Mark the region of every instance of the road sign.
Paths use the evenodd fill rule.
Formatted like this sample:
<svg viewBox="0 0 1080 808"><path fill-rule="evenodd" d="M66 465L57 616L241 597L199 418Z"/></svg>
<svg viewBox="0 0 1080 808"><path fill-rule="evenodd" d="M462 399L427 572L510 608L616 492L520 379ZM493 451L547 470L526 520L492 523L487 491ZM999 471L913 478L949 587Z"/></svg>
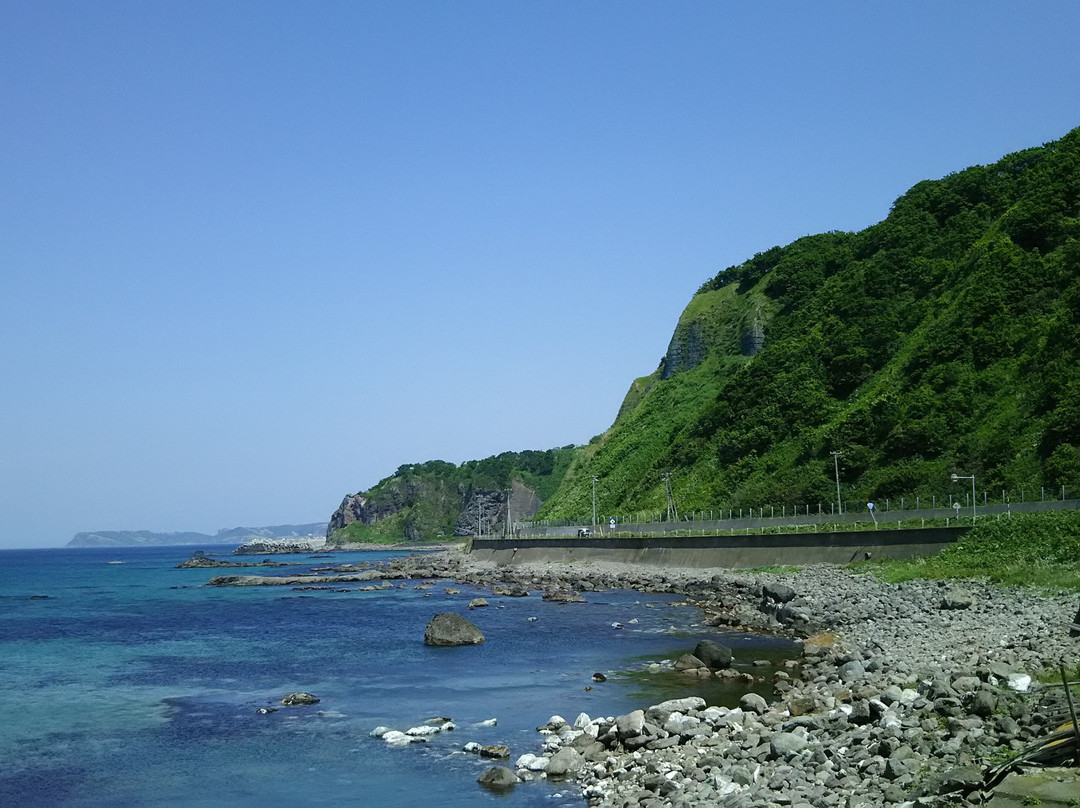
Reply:
<svg viewBox="0 0 1080 808"><path fill-rule="evenodd" d="M614 529L616 525L616 519L613 517L609 519L609 528Z"/></svg>

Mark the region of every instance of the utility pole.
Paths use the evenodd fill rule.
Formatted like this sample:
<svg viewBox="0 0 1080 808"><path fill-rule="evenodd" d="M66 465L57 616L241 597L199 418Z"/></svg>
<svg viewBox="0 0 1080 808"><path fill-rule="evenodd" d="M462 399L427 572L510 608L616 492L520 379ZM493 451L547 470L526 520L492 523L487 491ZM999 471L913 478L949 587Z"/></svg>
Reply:
<svg viewBox="0 0 1080 808"><path fill-rule="evenodd" d="M667 520L672 522L672 517L676 522L678 519L678 514L671 486L669 471L662 474L665 487L666 504L667 512Z"/></svg>
<svg viewBox="0 0 1080 808"><path fill-rule="evenodd" d="M598 480L597 476L591 476L592 486L592 527L595 529L597 523L596 518L596 484Z"/></svg>
<svg viewBox="0 0 1080 808"><path fill-rule="evenodd" d="M842 455L842 452L836 451L832 451L831 453L834 459L834 467L836 486L836 490L838 511L839 515L843 513L840 491L839 475L838 470L838 457Z"/></svg>

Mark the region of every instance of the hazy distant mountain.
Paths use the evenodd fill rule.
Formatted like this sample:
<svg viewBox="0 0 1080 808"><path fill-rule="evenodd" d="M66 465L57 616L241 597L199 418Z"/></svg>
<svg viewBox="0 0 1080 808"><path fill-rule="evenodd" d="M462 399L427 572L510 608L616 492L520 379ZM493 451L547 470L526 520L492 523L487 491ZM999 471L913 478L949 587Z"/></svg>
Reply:
<svg viewBox="0 0 1080 808"><path fill-rule="evenodd" d="M261 527L237 527L229 529L221 529L214 535L191 532L178 532L160 533L142 530L136 531L106 531L80 532L69 541L67 546L83 547L98 546L159 546L205 544L239 544L253 538L273 539L315 536L320 537L325 535L327 522L296 525L284 525Z"/></svg>

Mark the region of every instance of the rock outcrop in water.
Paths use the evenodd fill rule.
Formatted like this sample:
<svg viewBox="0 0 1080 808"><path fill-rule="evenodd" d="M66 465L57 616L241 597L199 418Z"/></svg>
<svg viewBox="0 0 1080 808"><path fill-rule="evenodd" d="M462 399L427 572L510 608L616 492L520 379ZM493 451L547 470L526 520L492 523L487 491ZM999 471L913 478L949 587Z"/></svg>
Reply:
<svg viewBox="0 0 1080 808"><path fill-rule="evenodd" d="M451 646L472 645L485 642L485 638L481 631L473 624L457 613L449 612L435 615L426 627L424 637L424 644L434 646Z"/></svg>

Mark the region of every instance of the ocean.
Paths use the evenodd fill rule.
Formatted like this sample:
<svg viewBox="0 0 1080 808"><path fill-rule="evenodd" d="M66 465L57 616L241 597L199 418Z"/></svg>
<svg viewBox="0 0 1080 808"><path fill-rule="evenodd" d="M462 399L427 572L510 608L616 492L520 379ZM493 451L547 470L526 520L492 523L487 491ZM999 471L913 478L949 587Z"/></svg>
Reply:
<svg viewBox="0 0 1080 808"><path fill-rule="evenodd" d="M358 592L359 584L339 586L342 591L295 591L285 587L216 588L203 585L217 574L295 574L320 564L388 559L393 553L351 554L316 560L303 556L277 556L290 567L246 570L176 569L193 552L191 547L0 550L0 806L233 806L410 805L435 798L441 807L498 805L502 808L586 805L575 786L544 781L521 784L506 796L486 792L475 780L492 763L460 751L467 741L511 746L511 762L525 752L540 752L539 727L553 715L615 715L680 695L702 695L712 704L736 704L743 689L649 671L649 665L687 653L702 638L718 639L734 649L737 666L768 677L772 669L750 666L762 658L778 664L791 653L791 643L779 638L719 632L702 624L700 612L677 597L623 591L587 592L585 604L546 603L535 591L525 598L497 597L482 589L439 582L426 591L407 581L378 592ZM424 627L435 613L457 610L481 628L488 642L467 648L424 647ZM398 749L368 735L378 725L405 730L435 716L452 718L456 730ZM321 699L311 707L280 707L282 695L307 691ZM468 612L466 604L481 595L491 606ZM608 681L593 683L593 672L604 672Z"/></svg>

